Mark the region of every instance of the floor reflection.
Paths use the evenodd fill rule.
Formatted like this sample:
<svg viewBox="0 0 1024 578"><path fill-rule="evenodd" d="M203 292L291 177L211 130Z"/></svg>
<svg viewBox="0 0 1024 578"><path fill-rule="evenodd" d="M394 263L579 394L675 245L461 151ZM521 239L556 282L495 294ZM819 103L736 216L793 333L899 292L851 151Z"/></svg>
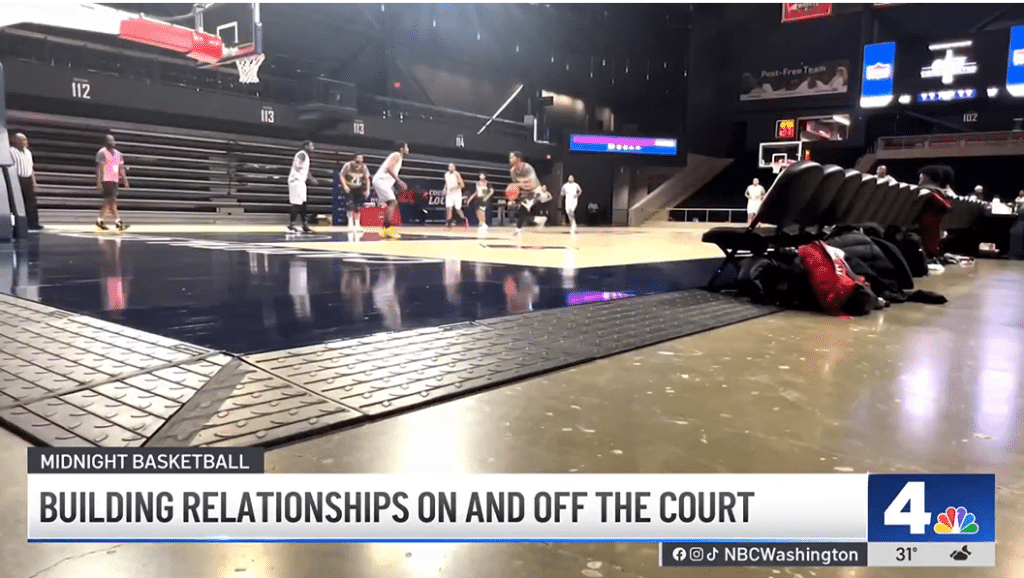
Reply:
<svg viewBox="0 0 1024 578"><path fill-rule="evenodd" d="M570 261L557 268L467 262L455 256L446 259L426 259L345 252L332 253L231 243L210 236L194 239L143 236L99 237L83 234L43 234L30 237L0 252L0 291L78 313L86 313L146 331L223 351L246 353L309 345L329 340L497 317L634 295L654 294L702 286L716 266L716 259L576 269ZM234 235L249 244L259 236Z"/></svg>

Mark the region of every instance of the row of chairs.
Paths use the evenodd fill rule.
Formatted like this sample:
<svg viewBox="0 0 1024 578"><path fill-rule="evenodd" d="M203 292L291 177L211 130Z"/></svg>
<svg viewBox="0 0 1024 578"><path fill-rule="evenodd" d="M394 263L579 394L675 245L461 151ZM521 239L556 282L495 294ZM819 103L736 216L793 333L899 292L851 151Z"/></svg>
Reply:
<svg viewBox="0 0 1024 578"><path fill-rule="evenodd" d="M873 223L885 227L894 226L904 229L913 229L930 193L917 185L890 182L862 172L833 165L823 165L810 161L799 161L789 166L780 173L766 194L760 209L748 227L717 227L707 231L701 240L717 245L727 256L710 281L711 288L724 270L746 256L763 255L776 248L799 246L825 237L833 226ZM953 198L953 206L943 221L946 230L970 228L984 215L985 205L979 201Z"/></svg>

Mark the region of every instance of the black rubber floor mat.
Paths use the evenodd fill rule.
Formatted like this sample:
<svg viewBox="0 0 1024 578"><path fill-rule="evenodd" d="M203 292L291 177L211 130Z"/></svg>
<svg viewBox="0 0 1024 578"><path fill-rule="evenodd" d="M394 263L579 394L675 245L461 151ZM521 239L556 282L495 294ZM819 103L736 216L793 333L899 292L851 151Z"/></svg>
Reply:
<svg viewBox="0 0 1024 578"><path fill-rule="evenodd" d="M206 351L108 324L63 317L60 313L11 300L6 326L24 331L16 339L0 320L0 356L14 372L0 383L0 420L37 444L56 446L272 446L313 436L612 355L774 313L780 309L760 306L699 290L620 300L476 322L376 335L244 357ZM120 365L94 349L102 345L126 347L125 338L149 354L138 366ZM110 368L95 374L88 366L101 362ZM59 327L71 335L51 333Z"/></svg>

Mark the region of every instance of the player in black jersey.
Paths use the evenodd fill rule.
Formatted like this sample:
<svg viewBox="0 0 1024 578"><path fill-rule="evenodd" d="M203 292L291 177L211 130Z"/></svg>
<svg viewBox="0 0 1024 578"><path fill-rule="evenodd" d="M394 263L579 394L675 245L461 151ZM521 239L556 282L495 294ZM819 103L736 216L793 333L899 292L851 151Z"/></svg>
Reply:
<svg viewBox="0 0 1024 578"><path fill-rule="evenodd" d="M510 174L513 183L519 187L519 193L516 202L518 206L518 213L515 236L521 236L523 227L530 218L540 216L540 204L550 200L551 196L542 186L533 167L524 161L520 152L514 151L509 154Z"/></svg>
<svg viewBox="0 0 1024 578"><path fill-rule="evenodd" d="M362 155L356 155L353 160L345 164L340 171L341 184L346 193L348 203L347 212L349 227L357 230L361 228L360 217L360 208L366 202L367 190L370 180L369 168L364 164Z"/></svg>

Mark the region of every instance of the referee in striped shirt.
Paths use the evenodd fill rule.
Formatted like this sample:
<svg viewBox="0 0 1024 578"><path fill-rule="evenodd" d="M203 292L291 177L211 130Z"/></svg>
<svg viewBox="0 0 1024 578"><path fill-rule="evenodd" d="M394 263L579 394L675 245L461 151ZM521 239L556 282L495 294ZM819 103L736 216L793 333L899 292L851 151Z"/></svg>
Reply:
<svg viewBox="0 0 1024 578"><path fill-rule="evenodd" d="M10 149L15 163L14 167L18 177L24 201L29 230L39 231L43 228L40 224L36 196L36 182L34 170L33 158L28 146L28 140L25 134L19 133L14 136L14 145Z"/></svg>

